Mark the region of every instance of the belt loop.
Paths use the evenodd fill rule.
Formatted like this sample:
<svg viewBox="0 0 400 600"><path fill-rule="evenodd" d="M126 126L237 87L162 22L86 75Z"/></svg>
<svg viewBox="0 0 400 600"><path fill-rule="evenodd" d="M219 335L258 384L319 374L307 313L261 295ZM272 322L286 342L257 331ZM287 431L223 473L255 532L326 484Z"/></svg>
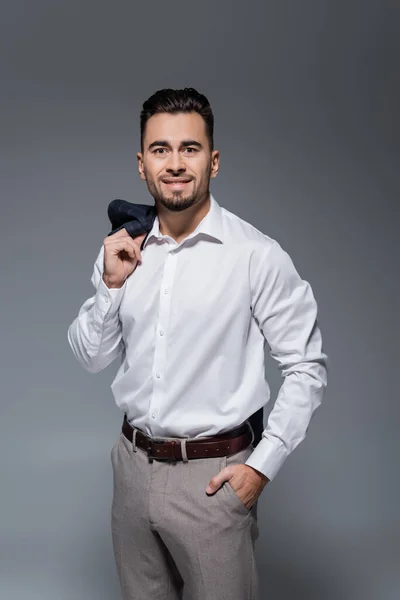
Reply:
<svg viewBox="0 0 400 600"><path fill-rule="evenodd" d="M182 456L183 462L188 462L186 447L186 438L184 438L180 440Z"/></svg>
<svg viewBox="0 0 400 600"><path fill-rule="evenodd" d="M132 450L133 452L137 452L136 439L137 429L135 428L133 428L132 446Z"/></svg>
<svg viewBox="0 0 400 600"><path fill-rule="evenodd" d="M247 419L246 422L250 428L252 436L252 437L251 443L252 445L255 438L254 430L253 429L249 419Z"/></svg>

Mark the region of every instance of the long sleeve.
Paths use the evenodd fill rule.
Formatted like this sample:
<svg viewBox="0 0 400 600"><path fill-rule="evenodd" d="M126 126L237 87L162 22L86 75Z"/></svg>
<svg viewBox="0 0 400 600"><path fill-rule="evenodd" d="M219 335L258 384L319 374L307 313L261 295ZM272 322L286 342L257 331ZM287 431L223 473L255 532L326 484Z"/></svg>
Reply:
<svg viewBox="0 0 400 600"><path fill-rule="evenodd" d="M301 279L289 255L282 248L276 240L272 240L270 244L255 250L251 258L250 269L250 277L252 293L252 313L270 348L270 355L277 361L284 381L280 388L261 440L245 463L266 475L270 480L274 478L288 456L306 436L307 429L314 411L321 403L327 383L327 355L323 352L321 334L317 320L317 306L311 287L307 281Z"/></svg>
<svg viewBox="0 0 400 600"><path fill-rule="evenodd" d="M126 288L126 280L121 288L108 288L102 279L104 260L104 246L102 246L95 262L91 281L96 291L94 295L86 300L80 309L78 315L68 329L68 341L77 360L86 370L93 373L101 370L108 366L111 362L123 352L124 345L119 317L119 307Z"/></svg>

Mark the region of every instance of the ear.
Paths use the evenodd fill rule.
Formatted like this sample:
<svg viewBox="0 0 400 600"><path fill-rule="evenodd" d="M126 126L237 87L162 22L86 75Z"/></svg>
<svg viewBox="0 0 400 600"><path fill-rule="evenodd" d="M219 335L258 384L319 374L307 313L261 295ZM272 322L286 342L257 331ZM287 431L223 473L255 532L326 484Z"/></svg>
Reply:
<svg viewBox="0 0 400 600"><path fill-rule="evenodd" d="M217 175L219 170L219 164L220 154L218 150L213 150L211 156L211 172L210 177L214 179Z"/></svg>
<svg viewBox="0 0 400 600"><path fill-rule="evenodd" d="M142 180L146 180L146 175L145 177L144 169L143 158L142 153L138 152L137 155L138 164L138 168L139 174Z"/></svg>

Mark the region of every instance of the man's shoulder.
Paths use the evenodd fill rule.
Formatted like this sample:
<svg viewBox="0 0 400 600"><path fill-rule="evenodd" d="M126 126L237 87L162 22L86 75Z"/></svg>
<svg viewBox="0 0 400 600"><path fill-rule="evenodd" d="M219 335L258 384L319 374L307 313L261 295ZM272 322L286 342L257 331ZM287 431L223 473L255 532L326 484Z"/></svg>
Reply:
<svg viewBox="0 0 400 600"><path fill-rule="evenodd" d="M224 223L224 229L228 240L235 244L240 243L247 244L257 249L269 249L276 241L276 240L256 227L251 222L247 221L235 213L223 207L221 207Z"/></svg>

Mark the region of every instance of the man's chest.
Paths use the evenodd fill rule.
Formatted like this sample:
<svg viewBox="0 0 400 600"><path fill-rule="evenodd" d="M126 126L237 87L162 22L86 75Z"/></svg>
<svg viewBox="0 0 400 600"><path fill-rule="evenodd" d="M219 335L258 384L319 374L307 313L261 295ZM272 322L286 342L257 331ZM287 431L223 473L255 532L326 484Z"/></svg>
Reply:
<svg viewBox="0 0 400 600"><path fill-rule="evenodd" d="M184 248L176 252L167 252L165 248L157 247L148 247L143 255L143 261L129 278L126 290L120 308L120 317L123 327L130 329L160 322L174 329L188 325L194 320L197 327L209 327L211 323L220 320L232 324L241 316L249 314L251 301L248 262L245 252L240 252L240 247L228 249L219 244L204 241L196 248Z"/></svg>

